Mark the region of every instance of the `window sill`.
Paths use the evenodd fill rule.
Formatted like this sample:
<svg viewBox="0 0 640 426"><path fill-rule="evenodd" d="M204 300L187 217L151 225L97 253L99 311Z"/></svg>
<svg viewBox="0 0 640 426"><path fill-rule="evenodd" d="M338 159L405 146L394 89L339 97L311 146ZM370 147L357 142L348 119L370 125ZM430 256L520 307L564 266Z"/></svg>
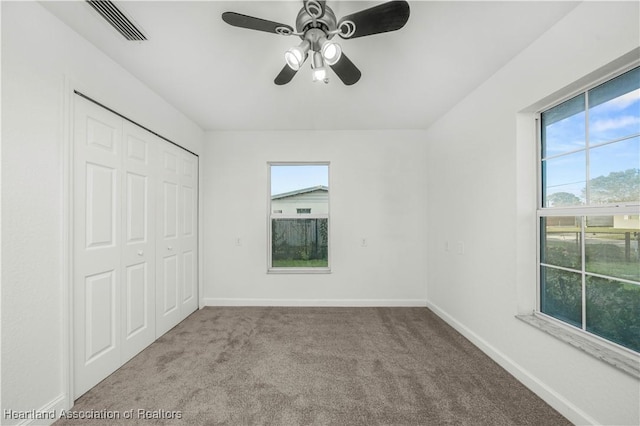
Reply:
<svg viewBox="0 0 640 426"><path fill-rule="evenodd" d="M269 268L267 271L268 274L331 274L331 268L324 268L320 267L314 268L296 268L290 267L288 268Z"/></svg>
<svg viewBox="0 0 640 426"><path fill-rule="evenodd" d="M528 315L516 315L516 318L557 338L589 354L594 357L603 361L636 378L640 379L640 356L622 350L618 350L605 342L589 336L585 333L571 328L551 319L549 319L539 314L535 313Z"/></svg>

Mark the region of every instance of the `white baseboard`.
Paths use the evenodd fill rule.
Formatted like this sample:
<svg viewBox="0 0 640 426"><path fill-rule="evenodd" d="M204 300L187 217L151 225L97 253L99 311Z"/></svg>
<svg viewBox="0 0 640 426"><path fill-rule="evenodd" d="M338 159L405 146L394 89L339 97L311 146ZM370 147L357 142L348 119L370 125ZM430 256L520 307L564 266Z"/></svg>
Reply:
<svg viewBox="0 0 640 426"><path fill-rule="evenodd" d="M529 389L573 423L577 425L596 425L600 423L581 410L514 361L447 313L434 304L427 302L427 307L460 333Z"/></svg>
<svg viewBox="0 0 640 426"><path fill-rule="evenodd" d="M65 394L62 394L32 413L44 418L33 418L25 419L16 424L19 426L47 426L53 424L59 417L61 412L66 409L67 400ZM4 419L4 412L2 419Z"/></svg>
<svg viewBox="0 0 640 426"><path fill-rule="evenodd" d="M427 302L423 299L273 299L251 298L204 298L204 306L267 306L290 307L427 307Z"/></svg>

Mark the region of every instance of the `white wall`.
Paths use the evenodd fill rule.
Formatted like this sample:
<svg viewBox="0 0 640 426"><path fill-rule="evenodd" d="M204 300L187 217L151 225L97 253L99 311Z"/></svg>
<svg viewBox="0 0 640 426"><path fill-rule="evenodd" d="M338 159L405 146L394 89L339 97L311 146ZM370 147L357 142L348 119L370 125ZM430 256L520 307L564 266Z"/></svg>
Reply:
<svg viewBox="0 0 640 426"><path fill-rule="evenodd" d="M205 225L205 246L204 259L205 303L211 305L237 304L324 305L425 305L426 245L424 232L426 208L425 195L425 148L422 131L276 131L272 132L208 132L205 150L203 189ZM267 182L267 161L330 161L330 238L331 274L301 275L267 274L267 217L269 196ZM367 247L361 247L361 238L367 239ZM235 245L238 237L242 245Z"/></svg>
<svg viewBox="0 0 640 426"><path fill-rule="evenodd" d="M196 153L201 152L204 132L137 80L34 2L2 2L2 297L1 410L23 410L60 408L69 404L64 361L66 326L64 322L68 281L63 274L67 258L63 251L66 238L63 213L66 206L64 182L69 104L71 90L75 88L170 139L182 144ZM1 424L12 424L3 417Z"/></svg>
<svg viewBox="0 0 640 426"><path fill-rule="evenodd" d="M549 102L558 91L639 47L639 3L584 2L433 125L426 134L428 173L428 297L429 305L574 422L616 425L640 423L640 384L638 380L516 319L517 313L530 313L535 305L536 253L535 208L535 127L530 107L542 100ZM463 245L464 253L458 253L458 243Z"/></svg>

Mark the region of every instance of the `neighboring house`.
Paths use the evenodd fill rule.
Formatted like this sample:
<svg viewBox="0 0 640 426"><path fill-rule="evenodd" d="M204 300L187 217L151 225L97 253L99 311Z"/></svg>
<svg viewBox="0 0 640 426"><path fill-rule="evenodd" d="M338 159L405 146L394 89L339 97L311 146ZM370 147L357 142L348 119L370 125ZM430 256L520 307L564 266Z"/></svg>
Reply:
<svg viewBox="0 0 640 426"><path fill-rule="evenodd" d="M622 216L613 216L613 227L616 228L636 229L640 231L640 215L624 215Z"/></svg>
<svg viewBox="0 0 640 426"><path fill-rule="evenodd" d="M622 229L631 232L636 231L640 231L640 215L616 215L614 216L606 215L604 216L591 216L587 218L586 226L595 227L612 228L611 232L617 229ZM580 226L579 217L573 216L559 216L557 217L551 217L547 219L547 226L574 227L579 228ZM601 229L599 232L603 232Z"/></svg>
<svg viewBox="0 0 640 426"><path fill-rule="evenodd" d="M271 202L272 213L277 214L289 215L302 214L328 214L328 187L324 186L317 186L306 188L279 194L272 195Z"/></svg>

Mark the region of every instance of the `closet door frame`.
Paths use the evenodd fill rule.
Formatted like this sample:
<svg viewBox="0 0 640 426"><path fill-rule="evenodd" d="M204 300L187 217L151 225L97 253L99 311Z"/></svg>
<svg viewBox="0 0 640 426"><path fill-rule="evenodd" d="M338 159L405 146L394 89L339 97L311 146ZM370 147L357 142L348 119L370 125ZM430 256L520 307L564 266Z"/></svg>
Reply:
<svg viewBox="0 0 640 426"><path fill-rule="evenodd" d="M61 338L63 350L61 360L60 369L62 376L62 394L52 402L49 407L58 411L71 409L75 405L74 374L75 363L74 350L74 270L75 265L74 252L74 169L75 165L74 156L74 140L75 106L77 97L82 97L108 110L124 119L194 155L199 163L199 155L167 139L97 101L85 93L104 93L103 89L94 90L64 74L61 86L60 107L61 107L59 136L61 157L60 161L61 167L60 183L62 187L62 226L60 250L62 257L60 279L62 286L61 316L62 326ZM202 176L198 167L196 171L197 175L196 179L198 187L197 220L197 247L198 251L197 282L198 300L197 309L204 307L203 286L202 240L201 236L202 222L201 183ZM116 109L121 102L112 102Z"/></svg>

